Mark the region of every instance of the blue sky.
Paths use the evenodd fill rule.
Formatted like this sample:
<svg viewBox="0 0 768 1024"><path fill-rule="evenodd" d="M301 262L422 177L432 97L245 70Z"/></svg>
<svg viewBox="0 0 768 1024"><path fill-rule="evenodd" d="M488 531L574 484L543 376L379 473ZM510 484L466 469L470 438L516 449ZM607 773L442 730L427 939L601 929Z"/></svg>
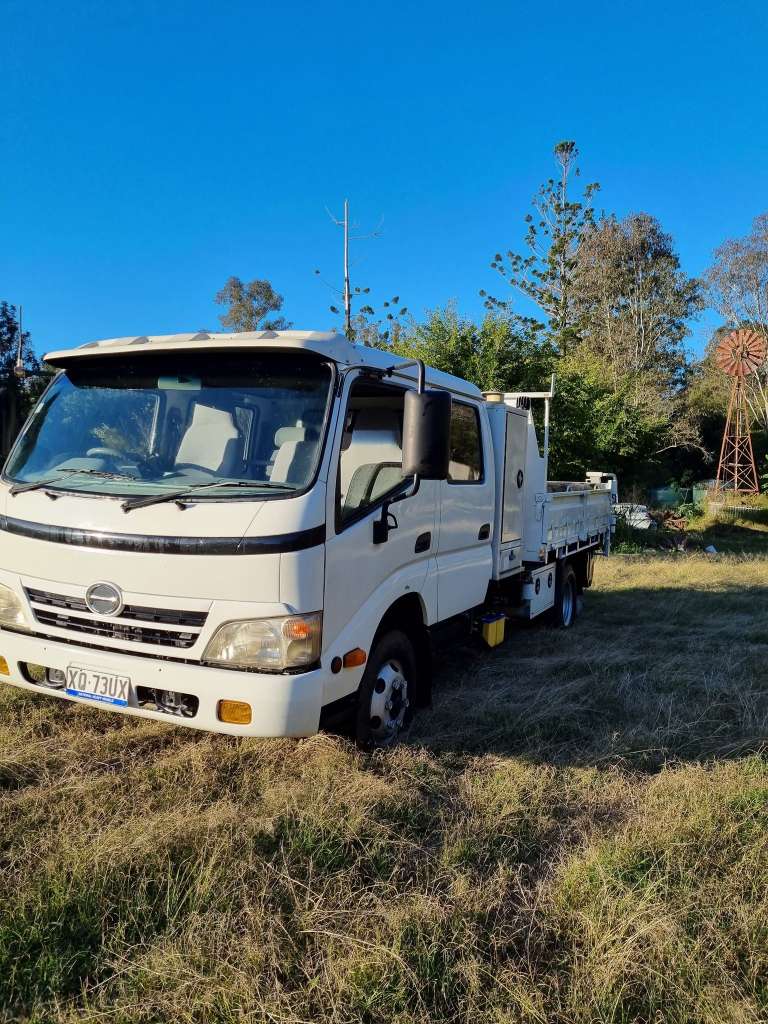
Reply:
<svg viewBox="0 0 768 1024"><path fill-rule="evenodd" d="M598 206L618 212L649 211L673 234L686 270L700 274L721 239L748 231L752 217L768 208L768 134L765 129L768 88L761 67L768 23L766 2L522 3L242 3L3 0L2 13L0 212L0 297L22 305L38 351L101 337L218 327L214 294L229 275L269 278L286 299L285 312L298 328L329 328L331 295L312 272L318 266L329 280L340 277L340 238L324 208L339 212L345 194L362 233L384 220L381 236L356 245L353 276L381 299L396 292L415 314L453 299L469 316L481 313L480 287L500 294L504 285L487 266L495 251L518 246L529 198L552 169L551 148L562 137L578 140L584 177L602 182ZM710 313L694 330L691 346L699 347L715 319Z"/></svg>

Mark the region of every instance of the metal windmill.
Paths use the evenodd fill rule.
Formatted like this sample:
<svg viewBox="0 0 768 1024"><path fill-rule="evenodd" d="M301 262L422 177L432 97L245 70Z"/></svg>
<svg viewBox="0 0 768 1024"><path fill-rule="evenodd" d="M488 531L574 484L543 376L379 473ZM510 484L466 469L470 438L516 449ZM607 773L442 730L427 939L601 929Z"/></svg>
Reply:
<svg viewBox="0 0 768 1024"><path fill-rule="evenodd" d="M749 413L745 387L745 378L758 370L765 361L767 349L764 337L751 328L732 331L717 347L715 357L717 366L733 380L717 475L716 490L727 489L736 493L755 494L759 491L757 474L750 431Z"/></svg>

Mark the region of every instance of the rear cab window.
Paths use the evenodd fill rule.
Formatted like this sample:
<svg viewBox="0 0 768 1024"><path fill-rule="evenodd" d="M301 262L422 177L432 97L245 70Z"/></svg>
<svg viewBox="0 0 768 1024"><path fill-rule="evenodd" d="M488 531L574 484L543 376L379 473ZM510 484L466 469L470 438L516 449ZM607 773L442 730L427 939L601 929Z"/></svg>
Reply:
<svg viewBox="0 0 768 1024"><path fill-rule="evenodd" d="M448 482L454 484L482 483L484 479L482 440L478 408L458 401L454 398L452 405L450 428L450 456Z"/></svg>

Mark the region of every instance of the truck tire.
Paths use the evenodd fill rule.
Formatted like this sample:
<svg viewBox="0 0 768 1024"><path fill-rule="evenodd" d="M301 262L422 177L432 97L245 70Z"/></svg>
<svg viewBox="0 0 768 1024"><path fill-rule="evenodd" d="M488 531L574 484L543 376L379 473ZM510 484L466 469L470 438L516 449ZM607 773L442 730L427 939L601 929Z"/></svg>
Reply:
<svg viewBox="0 0 768 1024"><path fill-rule="evenodd" d="M415 690L416 659L412 643L406 634L398 630L393 630L380 636L375 643L359 687L355 734L356 742L365 749L393 747L412 720L411 704Z"/></svg>
<svg viewBox="0 0 768 1024"><path fill-rule="evenodd" d="M576 575L572 565L568 562L558 564L556 578L555 601L552 613L552 624L557 628L570 628L575 622L578 612L578 591Z"/></svg>

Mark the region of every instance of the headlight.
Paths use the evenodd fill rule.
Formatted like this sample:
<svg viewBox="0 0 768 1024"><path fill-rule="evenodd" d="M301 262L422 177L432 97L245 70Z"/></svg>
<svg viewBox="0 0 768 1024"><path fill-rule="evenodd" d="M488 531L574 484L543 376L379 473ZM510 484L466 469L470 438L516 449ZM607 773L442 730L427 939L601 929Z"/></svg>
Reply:
<svg viewBox="0 0 768 1024"><path fill-rule="evenodd" d="M28 629L29 625L23 604L14 591L4 585L0 584L0 626L6 625L20 629Z"/></svg>
<svg viewBox="0 0 768 1024"><path fill-rule="evenodd" d="M203 661L228 667L279 671L311 664L319 660L321 648L322 615L320 612L276 618L234 621L221 625L206 647L203 657Z"/></svg>

